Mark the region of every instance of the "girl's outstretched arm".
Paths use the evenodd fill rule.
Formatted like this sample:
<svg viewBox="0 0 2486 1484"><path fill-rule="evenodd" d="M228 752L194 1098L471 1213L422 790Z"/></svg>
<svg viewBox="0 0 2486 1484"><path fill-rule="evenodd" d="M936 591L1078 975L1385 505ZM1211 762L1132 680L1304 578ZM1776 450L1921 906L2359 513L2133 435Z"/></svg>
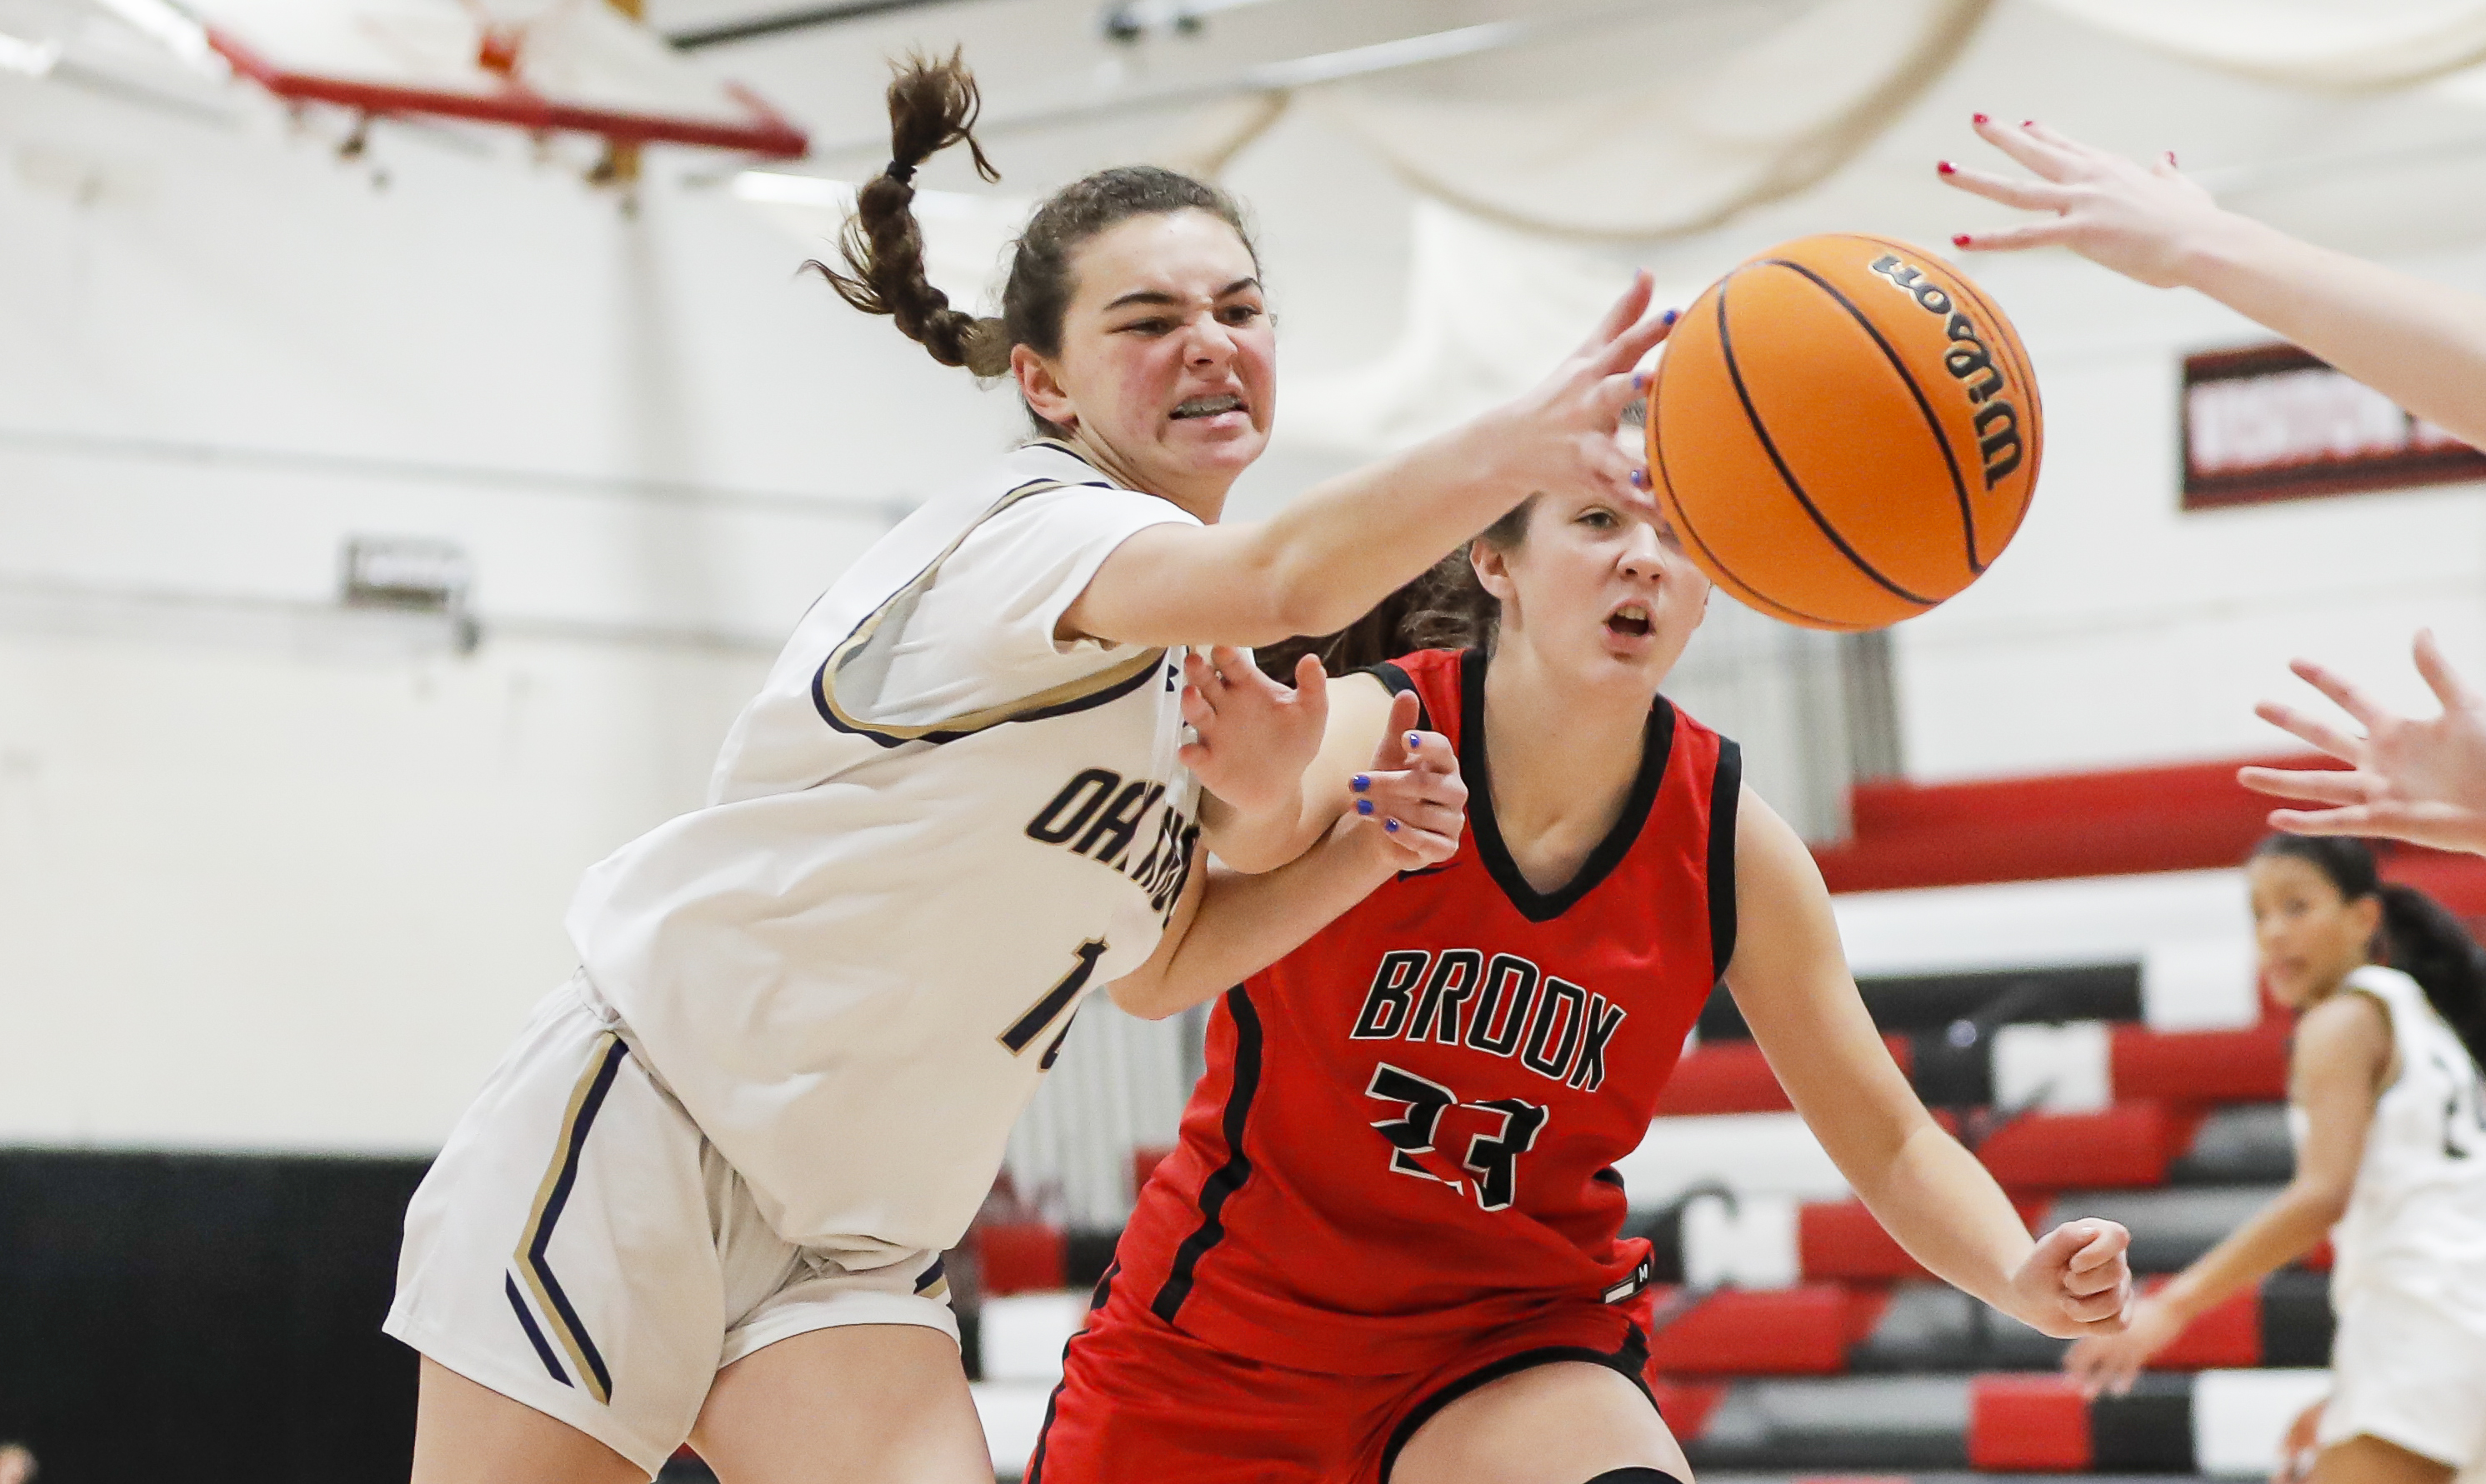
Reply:
<svg viewBox="0 0 2486 1484"><path fill-rule="evenodd" d="M1593 489L1628 508L1653 508L1645 472L1616 439L1621 414L1645 384L1635 368L1670 332L1675 315L1649 316L1651 282L1643 272L1583 344L1530 393L1394 456L1315 485L1265 521L1155 526L1133 535L1108 557L1061 620L1061 638L1152 646L1258 645L1342 628L1537 490Z"/></svg>
<svg viewBox="0 0 2486 1484"><path fill-rule="evenodd" d="M2130 1290L2127 1231L2115 1223L2092 1219L2068 1223L2033 1243L2010 1202L1986 1169L1929 1116L1879 1038L1847 968L1826 889L1804 842L1749 788L1738 805L1735 893L1738 926L1726 981L1770 1065L1809 1127L1865 1205L1908 1252L1936 1276L2050 1335L2068 1337L2119 1331Z"/></svg>
<svg viewBox="0 0 2486 1484"><path fill-rule="evenodd" d="M2380 1090L2388 1079L2392 1046L2387 1017L2379 1003L2364 994L2346 991L2308 1010L2297 1028L2291 1078L2293 1102L2306 1114L2307 1130L2294 1177L2280 1195L2154 1294L2134 1304L2130 1327L2120 1334L2085 1338L2067 1354L2064 1364L2088 1394L2129 1392L2139 1372L2200 1313L2316 1247L2346 1210Z"/></svg>
<svg viewBox="0 0 2486 1484"><path fill-rule="evenodd" d="M2109 268L2154 287L2190 287L2234 309L2468 442L2486 447L2486 299L2301 240L2221 207L2207 192L2178 173L2171 154L2146 166L2091 147L2033 122L2011 125L1978 115L1974 125L1982 137L2032 173L2034 179L2005 177L1944 161L1938 167L1946 180L1964 191L2049 216L1996 232L1959 234L1954 244L1973 250L2009 250L2062 244Z"/></svg>

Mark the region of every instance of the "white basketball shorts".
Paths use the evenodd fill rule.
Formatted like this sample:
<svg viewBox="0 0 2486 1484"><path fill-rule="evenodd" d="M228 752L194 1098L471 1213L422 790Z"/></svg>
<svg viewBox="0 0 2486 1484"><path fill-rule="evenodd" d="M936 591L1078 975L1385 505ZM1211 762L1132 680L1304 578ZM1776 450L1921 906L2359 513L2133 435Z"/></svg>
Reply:
<svg viewBox="0 0 2486 1484"><path fill-rule="evenodd" d="M915 1324L957 1335L939 1252L913 1251L856 1270L857 1256L787 1244L760 1219L740 1177L625 1046L612 1015L577 976L547 999L454 1132L409 1205L396 1298L384 1330L445 1367L591 1435L654 1475L688 1436L717 1370L773 1342L815 1330L856 1324Z"/></svg>
<svg viewBox="0 0 2486 1484"><path fill-rule="evenodd" d="M2334 1388L2317 1433L2322 1446L2367 1434L2460 1470L2486 1464L2486 1335L2442 1313L2436 1305L2388 1289L2369 1287L2344 1298L2333 1348Z"/></svg>

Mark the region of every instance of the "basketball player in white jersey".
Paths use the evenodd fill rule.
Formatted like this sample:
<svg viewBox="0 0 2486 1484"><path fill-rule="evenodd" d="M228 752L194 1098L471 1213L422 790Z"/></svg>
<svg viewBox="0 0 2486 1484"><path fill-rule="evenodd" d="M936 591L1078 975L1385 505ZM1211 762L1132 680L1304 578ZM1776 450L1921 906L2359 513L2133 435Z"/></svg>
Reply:
<svg viewBox="0 0 2486 1484"><path fill-rule="evenodd" d="M857 307L885 315L945 363L1013 379L1043 437L934 498L856 562L814 607L724 745L706 807L658 827L590 870L567 920L584 967L545 1003L451 1138L411 1206L390 1332L424 1354L413 1476L418 1484L583 1484L650 1477L687 1437L733 1484L985 1482L992 1470L957 1357L939 1254L960 1238L996 1171L1008 1130L1058 1050L1083 995L1175 952L1193 921L1294 871L1361 872L1367 888L1447 848L1458 799L1444 762L1373 771L1370 814L1267 877L1206 877L1201 847L1257 866L1346 800L1303 798L1298 776L1320 740L1317 666L1300 698L1220 689L1258 728L1218 724L1244 746L1184 746L1184 669L1202 649L1340 627L1536 489L1583 491L1640 508L1647 481L1616 438L1639 362L1666 333L1641 278L1581 352L1532 394L1395 458L1316 487L1265 524L1216 525L1229 485L1262 451L1275 408L1274 341L1239 208L1216 188L1156 168L1106 170L1050 197L1016 244L1001 320L959 315L925 280L909 178L933 150L969 140L975 85L957 62L905 66L892 86L893 163L863 188L835 286Z"/></svg>
<svg viewBox="0 0 2486 1484"><path fill-rule="evenodd" d="M1942 160L1936 169L1947 182L1986 199L2042 213L2038 219L1996 231L1957 234L1953 244L1975 252L2060 245L2152 288L2192 288L2245 315L2473 445L2486 448L2486 298L2303 241L2220 206L2209 193L2181 175L2170 152L2146 167L2030 121L2013 125L1978 113L1972 121L1978 134L2030 171L2034 179L2012 179ZM2416 639L2417 666L2445 707L2438 718L2403 717L2364 697L2345 678L2304 659L2291 668L2362 724L2356 736L2286 705L2265 702L2256 712L2351 767L2245 768L2239 777L2248 787L2320 807L2273 812L2272 827L2306 835L2386 837L2445 849L2486 853L2486 701L2452 673L2429 631Z"/></svg>
<svg viewBox="0 0 2486 1484"><path fill-rule="evenodd" d="M2360 840L2276 836L2258 847L2247 869L2262 971L2274 996L2299 1013L2289 1092L2299 1146L2297 1174L2281 1195L2154 1295L2135 1303L2125 1333L2081 1340L2065 1362L2089 1389L2128 1390L2138 1371L2203 1311L2317 1246L2327 1231L2334 1238L2334 1388L2315 1433L2314 1484L2441 1484L2486 1460L2486 1092L2476 1054L2486 1046L2486 956L2444 908L2414 889L2378 880L2372 852Z"/></svg>

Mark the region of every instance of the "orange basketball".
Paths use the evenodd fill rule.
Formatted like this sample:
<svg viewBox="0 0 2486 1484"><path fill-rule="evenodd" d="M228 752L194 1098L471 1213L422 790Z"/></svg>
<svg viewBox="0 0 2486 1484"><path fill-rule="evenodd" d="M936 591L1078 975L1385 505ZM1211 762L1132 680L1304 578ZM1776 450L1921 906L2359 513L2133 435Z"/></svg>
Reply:
<svg viewBox="0 0 2486 1484"><path fill-rule="evenodd" d="M2040 464L2043 416L2021 340L1999 307L1943 258L1900 241L1835 233L1790 241L1741 263L1687 310L1666 347L1649 398L1648 460L1656 494L1691 557L1721 588L1758 611L1800 625L1839 631L1878 628L1927 611L1970 585L2001 553L2023 521Z"/></svg>

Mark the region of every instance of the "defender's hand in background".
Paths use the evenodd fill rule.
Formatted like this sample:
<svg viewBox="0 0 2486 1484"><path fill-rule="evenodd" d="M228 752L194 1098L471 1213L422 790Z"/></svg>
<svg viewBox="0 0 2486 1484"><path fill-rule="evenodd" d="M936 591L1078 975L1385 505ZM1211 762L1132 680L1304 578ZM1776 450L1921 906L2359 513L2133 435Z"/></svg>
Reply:
<svg viewBox="0 0 2486 1484"><path fill-rule="evenodd" d="M2001 176L1945 161L1938 167L1945 181L1960 189L2014 207L2050 213L2051 218L1992 232L1959 234L1953 245L1972 250L2011 250L2061 244L2109 268L2157 288L2181 286L2186 256L2196 243L2218 232L2227 219L2209 193L2178 173L2171 153L2146 166L2079 142L2033 122L2012 126L1978 115L1974 124L1979 135L2038 177L2033 180Z"/></svg>
<svg viewBox="0 0 2486 1484"><path fill-rule="evenodd" d="M2129 1231L2117 1223L2088 1218L2060 1225L2039 1240L2009 1284L2014 1315L2048 1335L2062 1338L2113 1334L2123 1330L2132 1288L2128 1262Z"/></svg>
<svg viewBox="0 0 2486 1484"><path fill-rule="evenodd" d="M1341 820L1341 828L1360 834L1393 870L1418 869L1445 863L1454 855L1464 827L1464 811L1468 795L1454 750L1441 733L1413 729L1421 709L1417 696L1403 692L1393 699L1389 728L1374 754L1370 767L1350 780L1352 809Z"/></svg>
<svg viewBox="0 0 2486 1484"><path fill-rule="evenodd" d="M1299 801L1302 775L1318 752L1328 718L1327 676L1318 659L1308 653L1297 662L1292 689L1266 676L1241 648L1216 646L1204 656L1195 650L1184 659L1186 683L1180 701L1183 719L1195 729L1197 740L1180 748L1177 756L1208 792L1240 814L1259 814Z"/></svg>
<svg viewBox="0 0 2486 1484"><path fill-rule="evenodd" d="M2363 736L2353 735L2279 702L2262 702L2255 714L2350 766L2347 770L2247 767L2238 776L2247 788L2328 807L2320 810L2277 811L2269 817L2272 827L2297 834L2387 837L2437 848L2486 853L2486 701L2451 669L2430 630L2420 630L2415 644L2416 664L2444 708L2441 715L2426 720L2402 716L2374 701L2348 680L2324 667L2300 658L2290 668L2362 726Z"/></svg>

